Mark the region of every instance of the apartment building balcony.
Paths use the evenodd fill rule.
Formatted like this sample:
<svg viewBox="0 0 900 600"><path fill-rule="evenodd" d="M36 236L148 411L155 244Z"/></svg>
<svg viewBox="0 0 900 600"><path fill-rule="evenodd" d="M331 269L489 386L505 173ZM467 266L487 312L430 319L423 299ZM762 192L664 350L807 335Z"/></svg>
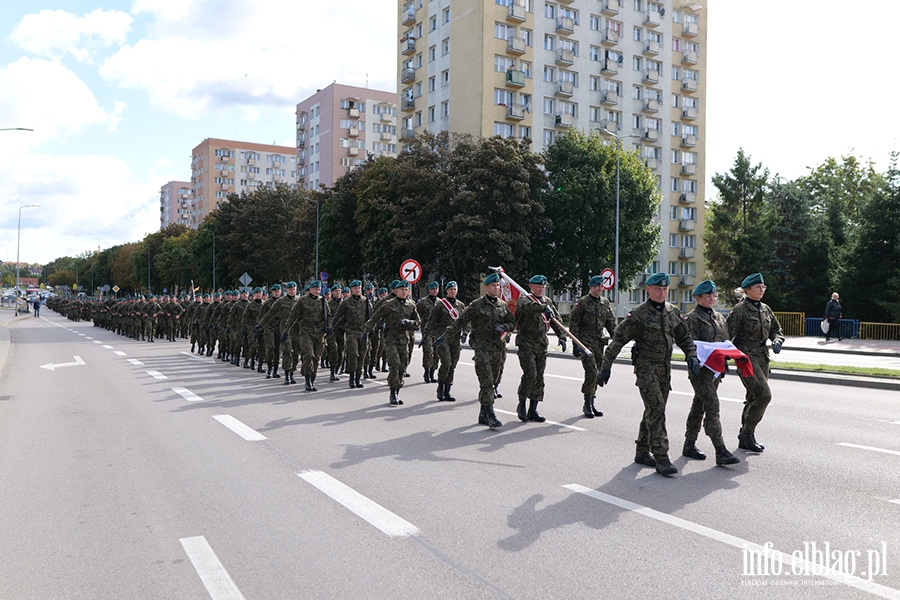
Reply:
<svg viewBox="0 0 900 600"><path fill-rule="evenodd" d="M411 55L415 54L416 50L416 42L415 38L407 38L401 42L401 53L405 55Z"/></svg>
<svg viewBox="0 0 900 600"><path fill-rule="evenodd" d="M573 115L566 113L557 113L555 117L555 126L562 128L571 128L574 124L574 119Z"/></svg>
<svg viewBox="0 0 900 600"><path fill-rule="evenodd" d="M526 19L526 11L524 6L517 3L518 2L514 2L510 4L507 16L507 20L511 21L520 22L524 22Z"/></svg>
<svg viewBox="0 0 900 600"><path fill-rule="evenodd" d="M563 34L569 34L574 33L574 29L575 23L573 17L559 17L557 21L557 25L556 29L558 33Z"/></svg>
<svg viewBox="0 0 900 600"><path fill-rule="evenodd" d="M611 132L615 132L621 129L621 125L616 120L612 119L605 119L598 122L599 127L598 132L602 134L604 130Z"/></svg>
<svg viewBox="0 0 900 600"><path fill-rule="evenodd" d="M569 81L562 81L558 81L557 86L556 95L566 97L570 97L574 95L574 86L573 82Z"/></svg>
<svg viewBox="0 0 900 600"><path fill-rule="evenodd" d="M650 27L657 27L661 24L661 20L660 13L656 11L652 11L648 10L648 11L645 15L643 22L645 26Z"/></svg>
<svg viewBox="0 0 900 600"><path fill-rule="evenodd" d="M380 116L380 121L383 123L390 123L392 120L392 116L391 114L387 112L383 112Z"/></svg>
<svg viewBox="0 0 900 600"><path fill-rule="evenodd" d="M250 165L255 165L256 160L252 158L248 158L250 159L247 159L247 164ZM301 142L305 143L302 139Z"/></svg>
<svg viewBox="0 0 900 600"><path fill-rule="evenodd" d="M351 137L358 137L359 133L359 128L357 127L350 127L348 130L348 136Z"/></svg>
<svg viewBox="0 0 900 600"><path fill-rule="evenodd" d="M695 221L687 219L679 220L679 231L693 231L695 228Z"/></svg>
<svg viewBox="0 0 900 600"><path fill-rule="evenodd" d="M645 43L643 53L645 55L649 55L653 56L658 55L660 51L660 47L659 42L650 40Z"/></svg>
<svg viewBox="0 0 900 600"><path fill-rule="evenodd" d="M297 130L299 131L303 131L307 129L307 121L298 121L296 125Z"/></svg>
<svg viewBox="0 0 900 600"><path fill-rule="evenodd" d="M413 139L415 136L415 130L412 128L402 128L401 131L401 135L402 139Z"/></svg>
<svg viewBox="0 0 900 600"><path fill-rule="evenodd" d="M660 106L660 102L656 99L652 99L648 98L643 101L642 111L646 113L658 113Z"/></svg>
<svg viewBox="0 0 900 600"><path fill-rule="evenodd" d="M681 247L679 250L679 258L684 259L691 259L695 257L695 248L689 247Z"/></svg>
<svg viewBox="0 0 900 600"><path fill-rule="evenodd" d="M611 29L607 29L603 31L601 42L602 44L611 45L615 45L619 43L619 39L620 37L618 32Z"/></svg>
<svg viewBox="0 0 900 600"><path fill-rule="evenodd" d="M692 51L685 50L682 55L682 64L691 65L695 65L698 61L698 57L696 52Z"/></svg>
<svg viewBox="0 0 900 600"><path fill-rule="evenodd" d="M414 7L411 3L404 8L402 19L402 25L412 25L416 23L415 11Z"/></svg>
<svg viewBox="0 0 900 600"><path fill-rule="evenodd" d="M229 189L229 185L227 184L221 184L220 187L221 190L227 190Z"/></svg>
<svg viewBox="0 0 900 600"><path fill-rule="evenodd" d="M297 147L302 149L306 147L306 141L304 140L298 140L297 143Z"/></svg>
<svg viewBox="0 0 900 600"><path fill-rule="evenodd" d="M697 137L694 135L682 135L681 146L684 147L695 147L697 142Z"/></svg>
<svg viewBox="0 0 900 600"><path fill-rule="evenodd" d="M521 87L525 86L525 79L526 79L524 71L518 70L511 70L507 71L506 78L506 83L508 86Z"/></svg>
<svg viewBox="0 0 900 600"><path fill-rule="evenodd" d="M699 27L697 23L685 23L683 26L683 37L695 37L699 35Z"/></svg>
<svg viewBox="0 0 900 600"><path fill-rule="evenodd" d="M697 79L683 79L682 91L693 92L697 91Z"/></svg>
<svg viewBox="0 0 900 600"><path fill-rule="evenodd" d="M602 61L601 69L601 73L606 74L613 75L617 75L619 71L619 65L617 61L610 59L606 59Z"/></svg>
<svg viewBox="0 0 900 600"><path fill-rule="evenodd" d="M507 52L513 54L524 54L526 51L526 47L525 40L519 37L512 36L508 39L508 43Z"/></svg>
<svg viewBox="0 0 900 600"><path fill-rule="evenodd" d="M695 284L695 275L680 275L678 283L679 287L693 287Z"/></svg>
<svg viewBox="0 0 900 600"><path fill-rule="evenodd" d="M525 111L523 106L519 105L511 105L507 106L506 117L507 119L516 120L521 120L525 118Z"/></svg>
<svg viewBox="0 0 900 600"><path fill-rule="evenodd" d="M228 170L221 170L220 173L221 176L228 176L229 172Z"/></svg>
<svg viewBox="0 0 900 600"><path fill-rule="evenodd" d="M617 105L618 101L618 93L614 90L603 90L600 92L601 96L601 104L612 106Z"/></svg>
<svg viewBox="0 0 900 600"><path fill-rule="evenodd" d="M682 192L679 196L679 202L686 204L693 204L695 201L696 194L692 192Z"/></svg>
<svg viewBox="0 0 900 600"><path fill-rule="evenodd" d="M401 82L406 83L410 82L415 80L415 71L412 67L409 67L401 69Z"/></svg>
<svg viewBox="0 0 900 600"><path fill-rule="evenodd" d="M556 56L556 63L569 65L573 64L574 60L574 53L571 49L558 48Z"/></svg>
<svg viewBox="0 0 900 600"><path fill-rule="evenodd" d="M220 158L220 162L224 163L228 163L230 159L228 156L223 156L221 157Z"/></svg>
<svg viewBox="0 0 900 600"><path fill-rule="evenodd" d="M408 112L415 110L415 100L412 98L404 98L401 102L401 110Z"/></svg>
<svg viewBox="0 0 900 600"><path fill-rule="evenodd" d="M682 117L687 120L695 120L697 117L697 109L692 107L685 107L682 112Z"/></svg>
<svg viewBox="0 0 900 600"><path fill-rule="evenodd" d="M349 156L358 156L359 152L359 148L354 146L351 146L347 148L347 152Z"/></svg>
<svg viewBox="0 0 900 600"><path fill-rule="evenodd" d="M562 4L570 4L575 0L560 0L558 1Z"/></svg>
<svg viewBox="0 0 900 600"><path fill-rule="evenodd" d="M654 156L644 157L644 162L647 167L652 170L658 169L659 163L658 159Z"/></svg>
<svg viewBox="0 0 900 600"><path fill-rule="evenodd" d="M247 178L252 180L256 178L256 174L251 172L252 173L247 173Z"/></svg>
<svg viewBox="0 0 900 600"><path fill-rule="evenodd" d="M643 130L643 134L642 138L649 141L653 142L658 141L659 137L659 130L647 128Z"/></svg>
<svg viewBox="0 0 900 600"><path fill-rule="evenodd" d="M659 72L655 70L649 69L643 69L643 76L642 80L644 83L655 84L659 84Z"/></svg>
<svg viewBox="0 0 900 600"><path fill-rule="evenodd" d="M697 165L694 163L684 163L681 169L681 173L685 175L696 175L696 169Z"/></svg>
<svg viewBox="0 0 900 600"><path fill-rule="evenodd" d="M392 140L393 136L390 132L384 131L383 131L380 138L382 141L386 141L389 142Z"/></svg>
<svg viewBox="0 0 900 600"><path fill-rule="evenodd" d="M284 178L280 175L276 174L272 176L273 181L282 181L283 179Z"/></svg>
<svg viewBox="0 0 900 600"><path fill-rule="evenodd" d="M359 109L351 107L351 108L346 109L348 110L348 116L349 118L358 119L360 115L360 113Z"/></svg>
<svg viewBox="0 0 900 600"><path fill-rule="evenodd" d="M618 4L618 0L602 0L601 5L601 13L608 15L617 15L619 6Z"/></svg>

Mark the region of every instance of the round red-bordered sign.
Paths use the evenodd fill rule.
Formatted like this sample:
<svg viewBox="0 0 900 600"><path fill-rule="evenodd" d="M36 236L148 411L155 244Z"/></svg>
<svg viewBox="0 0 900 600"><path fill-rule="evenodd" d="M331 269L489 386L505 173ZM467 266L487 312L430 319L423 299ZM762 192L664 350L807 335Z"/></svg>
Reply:
<svg viewBox="0 0 900 600"><path fill-rule="evenodd" d="M615 285L616 279L614 271L610 268L606 268L599 274L602 279L602 284L603 289L607 290L611 290Z"/></svg>
<svg viewBox="0 0 900 600"><path fill-rule="evenodd" d="M422 269L420 264L416 261L412 259L407 259L401 264L400 271L400 275L401 279L410 283L414 283L418 282L422 274Z"/></svg>

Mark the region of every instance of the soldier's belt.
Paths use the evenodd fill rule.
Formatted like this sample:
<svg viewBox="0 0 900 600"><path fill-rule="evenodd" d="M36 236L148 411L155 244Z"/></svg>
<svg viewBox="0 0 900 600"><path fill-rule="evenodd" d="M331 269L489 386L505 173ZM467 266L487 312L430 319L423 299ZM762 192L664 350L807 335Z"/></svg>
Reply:
<svg viewBox="0 0 900 600"><path fill-rule="evenodd" d="M655 360L659 361L666 360L670 360L671 356L671 353L647 350L639 347L636 347L634 354L639 357L650 360Z"/></svg>

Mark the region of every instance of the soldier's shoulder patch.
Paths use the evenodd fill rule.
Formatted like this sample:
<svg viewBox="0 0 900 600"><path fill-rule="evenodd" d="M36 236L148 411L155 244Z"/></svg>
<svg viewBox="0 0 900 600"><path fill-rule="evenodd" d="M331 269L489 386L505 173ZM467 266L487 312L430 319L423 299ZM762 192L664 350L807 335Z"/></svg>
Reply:
<svg viewBox="0 0 900 600"><path fill-rule="evenodd" d="M626 319L631 317L632 315L632 313L630 312L628 312L625 317Z"/></svg>

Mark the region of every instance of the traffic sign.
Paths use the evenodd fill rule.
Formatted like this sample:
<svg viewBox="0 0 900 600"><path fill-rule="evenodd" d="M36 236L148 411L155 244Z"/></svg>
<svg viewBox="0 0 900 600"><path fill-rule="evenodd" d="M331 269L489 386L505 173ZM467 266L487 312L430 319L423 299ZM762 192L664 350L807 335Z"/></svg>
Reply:
<svg viewBox="0 0 900 600"><path fill-rule="evenodd" d="M113 289L113 291L117 293L120 289L119 286L115 285L112 289Z"/></svg>
<svg viewBox="0 0 900 600"><path fill-rule="evenodd" d="M252 279L246 271L239 279L239 280L244 286L248 286L252 280Z"/></svg>
<svg viewBox="0 0 900 600"><path fill-rule="evenodd" d="M600 276L602 279L602 284L603 289L607 290L611 290L614 286L615 288L616 280L615 274L612 269L607 268L600 272Z"/></svg>
<svg viewBox="0 0 900 600"><path fill-rule="evenodd" d="M324 282L325 282L329 279L329 275L327 272L323 271L319 273L319 279Z"/></svg>
<svg viewBox="0 0 900 600"><path fill-rule="evenodd" d="M422 272L421 265L416 261L412 259L407 259L401 264L400 271L401 279L410 283L416 283L421 278Z"/></svg>

